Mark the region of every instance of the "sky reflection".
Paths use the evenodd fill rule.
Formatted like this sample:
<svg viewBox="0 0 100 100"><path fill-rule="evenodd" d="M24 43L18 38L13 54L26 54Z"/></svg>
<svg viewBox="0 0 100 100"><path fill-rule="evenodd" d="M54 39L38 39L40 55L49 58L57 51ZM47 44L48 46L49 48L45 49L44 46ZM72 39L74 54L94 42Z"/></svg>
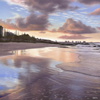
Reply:
<svg viewBox="0 0 100 100"><path fill-rule="evenodd" d="M66 48L68 49L61 48L58 48L50 47L48 48L43 48L35 49L21 50L12 51L12 53L18 56L25 56L38 57L47 58L62 62L66 63L70 62L74 62L79 61L78 54L75 53L75 49Z"/></svg>
<svg viewBox="0 0 100 100"><path fill-rule="evenodd" d="M45 49L39 48L41 49L37 49L21 50L13 51L13 55L10 56L0 57L0 97L3 97L0 100L14 100L15 98L18 100L95 100L93 99L99 100L100 98L100 86L99 67L92 64L92 62L90 63L86 60L84 59L89 59L89 61L93 60L93 61L97 60L94 58L99 56L93 56L90 60L90 55L86 56L83 55L83 52L81 55L77 53L76 54L76 49L66 48L43 48ZM10 93L6 96L5 97L5 93ZM95 66L97 69L93 68Z"/></svg>

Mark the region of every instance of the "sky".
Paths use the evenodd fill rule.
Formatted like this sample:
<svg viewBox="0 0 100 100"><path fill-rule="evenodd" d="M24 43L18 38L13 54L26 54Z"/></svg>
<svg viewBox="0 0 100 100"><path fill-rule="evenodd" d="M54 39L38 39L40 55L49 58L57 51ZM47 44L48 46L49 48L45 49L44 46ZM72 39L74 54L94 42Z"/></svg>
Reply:
<svg viewBox="0 0 100 100"><path fill-rule="evenodd" d="M96 42L100 42L100 0L0 0L0 25L1 25L8 30L14 32L17 30L21 33L20 34L24 33L24 32L29 34L38 38L48 39L60 41L83 41Z"/></svg>

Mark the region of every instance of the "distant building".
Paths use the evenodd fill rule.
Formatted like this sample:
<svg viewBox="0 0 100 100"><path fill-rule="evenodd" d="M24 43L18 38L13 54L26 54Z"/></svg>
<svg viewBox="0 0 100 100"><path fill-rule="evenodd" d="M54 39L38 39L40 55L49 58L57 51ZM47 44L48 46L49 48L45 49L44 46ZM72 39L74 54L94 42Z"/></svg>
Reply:
<svg viewBox="0 0 100 100"><path fill-rule="evenodd" d="M3 28L4 27L0 26L0 36L3 36Z"/></svg>

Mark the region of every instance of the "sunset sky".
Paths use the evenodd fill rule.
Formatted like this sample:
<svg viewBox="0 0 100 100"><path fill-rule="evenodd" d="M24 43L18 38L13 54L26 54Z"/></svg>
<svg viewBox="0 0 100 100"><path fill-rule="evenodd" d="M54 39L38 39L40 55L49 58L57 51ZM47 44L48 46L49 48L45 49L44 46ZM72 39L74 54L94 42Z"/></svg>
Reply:
<svg viewBox="0 0 100 100"><path fill-rule="evenodd" d="M100 42L100 0L0 0L0 25L1 25L8 30L13 32L17 30L21 33L20 34L25 32L33 36L40 38L50 39L54 40L63 41L73 41L71 40L78 41L89 41Z"/></svg>

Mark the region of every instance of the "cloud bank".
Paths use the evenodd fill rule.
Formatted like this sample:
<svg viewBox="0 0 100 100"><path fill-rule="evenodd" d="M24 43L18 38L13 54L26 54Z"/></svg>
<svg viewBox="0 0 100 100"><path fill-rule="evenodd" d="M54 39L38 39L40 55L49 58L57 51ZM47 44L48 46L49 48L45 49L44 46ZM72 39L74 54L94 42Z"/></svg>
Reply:
<svg viewBox="0 0 100 100"><path fill-rule="evenodd" d="M72 8L69 4L74 0L4 0L10 4L13 4L18 5L24 7L30 11L39 11L43 13L49 13L60 10L68 9Z"/></svg>
<svg viewBox="0 0 100 100"><path fill-rule="evenodd" d="M67 19L63 26L58 29L59 32L69 33L74 34L82 34L95 33L97 32L96 29L89 26L87 26L80 21L75 21L71 18Z"/></svg>
<svg viewBox="0 0 100 100"><path fill-rule="evenodd" d="M3 23L3 27L4 26L11 29L17 29L23 31L41 30L47 30L48 26L50 25L48 19L49 14L53 13L60 10L60 11L63 10L68 10L77 9L77 7L72 7L70 4L76 0L2 0L3 1L7 2L9 4L14 5L18 5L22 7L23 7L28 10L31 14L25 18L19 17L21 18L16 18L14 19L15 23L16 24L12 23L11 22L9 18L8 21L4 22L5 21L0 20L1 22L1 26ZM67 33L78 34L95 33L96 31L96 29L89 26L84 25L81 21L79 21L77 22L72 19L68 19L63 26L58 29L58 31ZM91 5L100 3L100 0L77 0L79 2L87 5L87 4ZM92 11L91 15L96 14L94 15L99 14L99 10L97 10L93 12ZM42 15L37 15L33 12L35 11L39 11L41 14Z"/></svg>
<svg viewBox="0 0 100 100"><path fill-rule="evenodd" d="M8 19L5 21L0 20L0 24L4 27L8 28L9 29L14 29L22 31L26 31L41 30L46 30L49 25L48 18L48 16L46 15L38 15L32 14L30 15L25 18L20 17L15 19L15 21L14 19L15 23L11 23L12 20L10 19Z"/></svg>
<svg viewBox="0 0 100 100"><path fill-rule="evenodd" d="M90 37L86 37L79 34L74 34L70 36L66 35L65 35L58 37L61 39L85 39Z"/></svg>
<svg viewBox="0 0 100 100"><path fill-rule="evenodd" d="M8 28L10 27L10 29L17 29L23 31L39 30L46 30L49 25L48 18L48 16L49 14L59 10L72 9L70 10L74 9L74 8L70 6L70 3L74 0L3 0L9 4L13 5L17 5L23 7L28 10L31 14L25 18L19 17L21 18L16 18L14 19L15 23L15 24L5 22L1 20L2 23L0 24L4 24L2 25ZM35 11L39 11L41 15L37 15L33 12ZM76 10L76 7L75 8Z"/></svg>

